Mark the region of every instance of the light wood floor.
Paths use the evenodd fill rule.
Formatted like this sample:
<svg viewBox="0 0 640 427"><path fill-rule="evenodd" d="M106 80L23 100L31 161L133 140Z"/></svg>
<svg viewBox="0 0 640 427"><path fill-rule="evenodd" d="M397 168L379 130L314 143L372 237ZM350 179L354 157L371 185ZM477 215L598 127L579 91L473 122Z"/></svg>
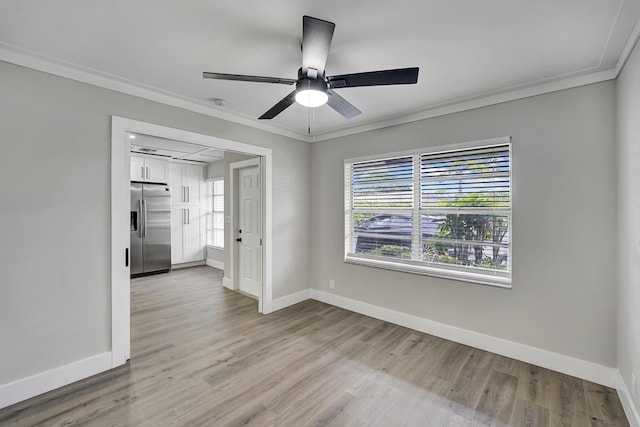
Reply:
<svg viewBox="0 0 640 427"><path fill-rule="evenodd" d="M200 267L132 280L132 361L124 366L1 410L0 425L44 426L75 425L106 426L227 426L244 425L267 426L460 426L483 425L508 426L628 426L615 390L394 325L311 300L266 316L257 315L257 301L221 287L222 272L208 267Z"/></svg>

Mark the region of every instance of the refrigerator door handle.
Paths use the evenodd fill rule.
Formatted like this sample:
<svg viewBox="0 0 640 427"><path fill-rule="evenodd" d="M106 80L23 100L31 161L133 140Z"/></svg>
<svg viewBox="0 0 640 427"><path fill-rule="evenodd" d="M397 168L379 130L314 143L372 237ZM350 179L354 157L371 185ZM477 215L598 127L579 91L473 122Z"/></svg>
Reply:
<svg viewBox="0 0 640 427"><path fill-rule="evenodd" d="M139 206L138 225L139 236L140 238L144 237L143 234L143 220L142 216L143 212L143 203L142 199L139 199L138 202Z"/></svg>
<svg viewBox="0 0 640 427"><path fill-rule="evenodd" d="M189 203L190 201L190 187L187 186L186 189L187 198L186 202Z"/></svg>
<svg viewBox="0 0 640 427"><path fill-rule="evenodd" d="M146 236L147 232L147 211L146 200L142 200L142 204L143 210L142 214L143 218L144 225L143 228L143 233L142 237L144 238L148 237Z"/></svg>

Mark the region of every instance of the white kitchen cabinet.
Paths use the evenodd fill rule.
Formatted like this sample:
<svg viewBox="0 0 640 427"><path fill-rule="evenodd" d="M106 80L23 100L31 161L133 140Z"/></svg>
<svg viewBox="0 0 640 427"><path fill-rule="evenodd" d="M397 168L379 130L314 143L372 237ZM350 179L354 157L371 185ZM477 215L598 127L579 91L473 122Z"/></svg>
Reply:
<svg viewBox="0 0 640 427"><path fill-rule="evenodd" d="M203 167L199 165L178 163L170 163L169 168L169 182L171 186L171 201L172 205L200 205L203 199L203 193L205 189Z"/></svg>
<svg viewBox="0 0 640 427"><path fill-rule="evenodd" d="M131 154L131 170L130 177L131 181L138 181L159 183L163 183L165 184L169 182L169 164L168 160L160 159L151 157L135 155Z"/></svg>
<svg viewBox="0 0 640 427"><path fill-rule="evenodd" d="M200 207L196 206L184 206L186 207L172 206L171 249L171 263L174 264L205 260L205 249L203 221L202 215L203 211Z"/></svg>

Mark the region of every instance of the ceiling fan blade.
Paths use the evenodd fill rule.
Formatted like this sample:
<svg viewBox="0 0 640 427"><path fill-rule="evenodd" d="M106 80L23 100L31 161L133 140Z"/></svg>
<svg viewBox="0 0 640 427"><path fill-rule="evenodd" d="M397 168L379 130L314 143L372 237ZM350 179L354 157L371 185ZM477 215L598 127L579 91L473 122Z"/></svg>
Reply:
<svg viewBox="0 0 640 427"><path fill-rule="evenodd" d="M296 91L294 90L286 96L269 110L259 117L259 119L271 119L275 117L295 102L295 97Z"/></svg>
<svg viewBox="0 0 640 427"><path fill-rule="evenodd" d="M228 80L237 81L257 82L266 83L274 83L290 85L294 84L298 80L292 79L280 78L274 77L254 76L246 75L230 74L207 72L203 72L203 78L212 79Z"/></svg>
<svg viewBox="0 0 640 427"><path fill-rule="evenodd" d="M413 68L408 68L367 72L340 75L327 77L331 88L359 87L366 86L392 85L409 84L417 84L419 68L414 66Z"/></svg>
<svg viewBox="0 0 640 427"><path fill-rule="evenodd" d="M304 76L315 78L322 78L324 75L326 63L333 34L335 27L334 23L303 15L302 67L302 72ZM311 69L317 70L317 76L309 75L307 70Z"/></svg>
<svg viewBox="0 0 640 427"><path fill-rule="evenodd" d="M362 113L361 111L354 106L345 99L329 88L327 92L328 96L327 104L336 111L348 119L352 118Z"/></svg>

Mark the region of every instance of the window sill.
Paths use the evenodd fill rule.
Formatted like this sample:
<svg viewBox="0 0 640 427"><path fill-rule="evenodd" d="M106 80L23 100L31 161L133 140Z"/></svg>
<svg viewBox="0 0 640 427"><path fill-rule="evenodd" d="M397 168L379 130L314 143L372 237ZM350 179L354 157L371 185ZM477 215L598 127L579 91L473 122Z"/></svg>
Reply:
<svg viewBox="0 0 640 427"><path fill-rule="evenodd" d="M207 248L210 249L222 250L223 252L224 248L224 247L215 246L211 245L207 245Z"/></svg>
<svg viewBox="0 0 640 427"><path fill-rule="evenodd" d="M347 255L344 261L345 263L397 271L414 274L424 275L479 284L503 288L506 289L511 289L512 287L510 278L474 273L470 272L454 271L432 267L427 267L422 265L408 264L361 257L351 255Z"/></svg>

